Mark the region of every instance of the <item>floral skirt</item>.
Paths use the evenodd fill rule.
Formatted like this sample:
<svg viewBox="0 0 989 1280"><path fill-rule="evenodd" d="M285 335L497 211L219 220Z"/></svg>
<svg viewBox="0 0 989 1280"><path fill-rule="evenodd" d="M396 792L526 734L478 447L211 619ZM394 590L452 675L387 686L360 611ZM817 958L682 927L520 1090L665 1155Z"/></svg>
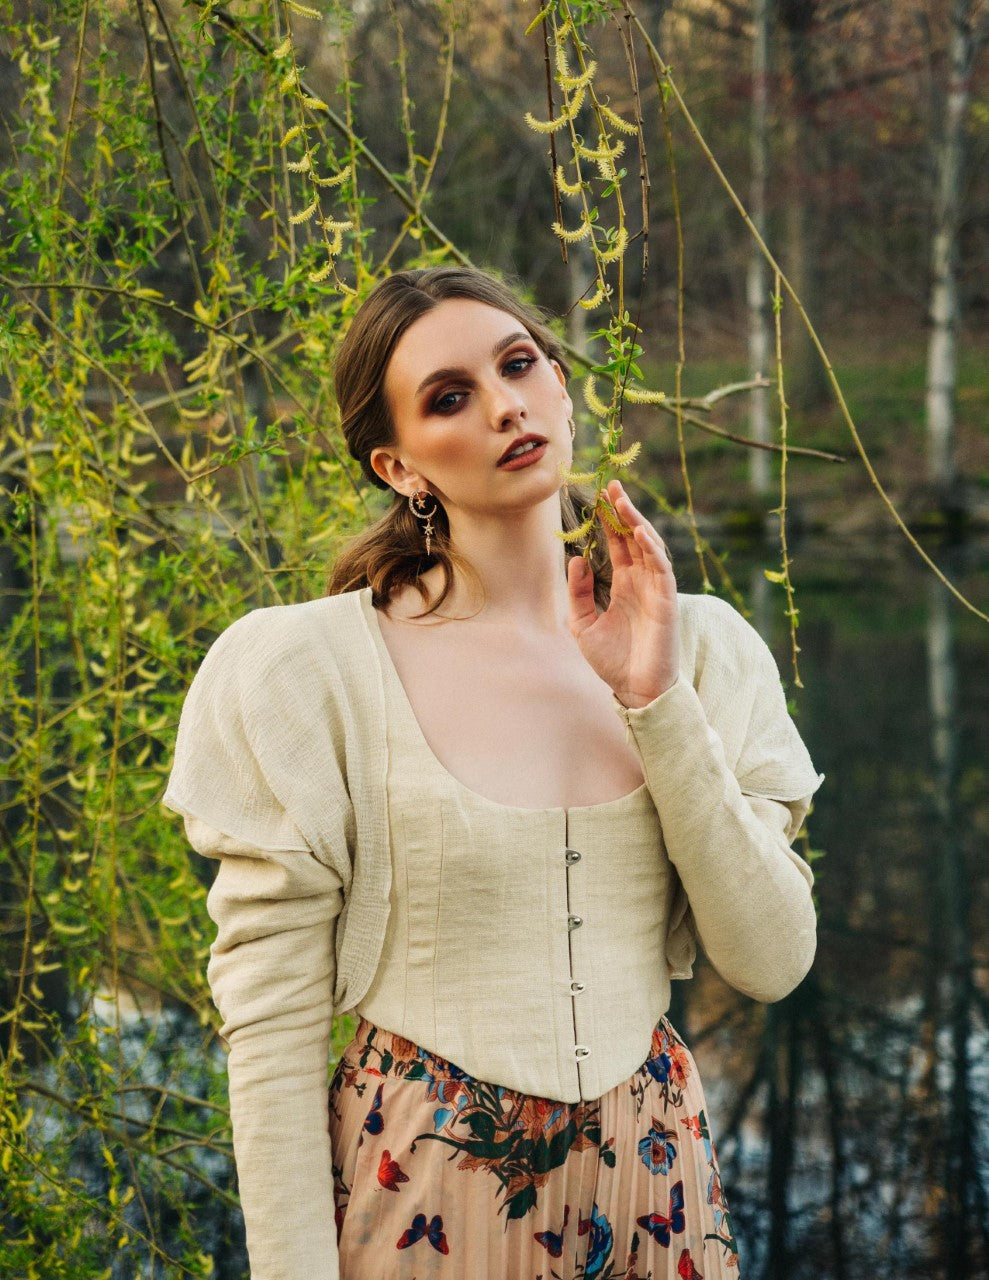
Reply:
<svg viewBox="0 0 989 1280"><path fill-rule="evenodd" d="M665 1017L655 1027L649 1059L628 1079L597 1100L568 1105L484 1083L405 1039L361 1019L355 1037L343 1053L330 1086L330 1119L341 1280L738 1280L738 1257L695 1062Z"/></svg>

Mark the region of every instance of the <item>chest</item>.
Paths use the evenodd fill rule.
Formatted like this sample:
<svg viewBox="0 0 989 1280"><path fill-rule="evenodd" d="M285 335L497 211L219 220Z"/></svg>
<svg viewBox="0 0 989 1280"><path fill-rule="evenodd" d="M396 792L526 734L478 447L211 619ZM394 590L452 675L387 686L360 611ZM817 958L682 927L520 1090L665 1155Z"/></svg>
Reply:
<svg viewBox="0 0 989 1280"><path fill-rule="evenodd" d="M420 627L385 622L381 632L400 684L395 693L405 701L428 748L447 772L468 788L500 804L532 808L568 808L602 803L630 793L643 782L641 768L635 750L626 742L625 728L615 710L610 689L594 674L569 636L551 639L486 635L455 624Z"/></svg>

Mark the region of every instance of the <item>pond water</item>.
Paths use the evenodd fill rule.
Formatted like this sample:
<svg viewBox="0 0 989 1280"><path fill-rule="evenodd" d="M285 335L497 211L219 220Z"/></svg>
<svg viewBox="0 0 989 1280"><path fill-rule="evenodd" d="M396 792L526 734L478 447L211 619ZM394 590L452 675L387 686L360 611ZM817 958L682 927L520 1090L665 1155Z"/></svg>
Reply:
<svg viewBox="0 0 989 1280"><path fill-rule="evenodd" d="M764 1009L732 993L709 967L678 989L673 1015L699 1062L740 1251L742 1280L950 1280L989 1276L989 967L986 856L989 812L989 627L965 611L901 543L864 547L807 541L795 553L802 689L797 696L798 722L816 765L827 776L810 819L811 845L825 854L815 865L821 936L815 967L800 988L782 1003ZM766 585L762 569L776 567L773 552L732 556L732 574L754 604L754 618L788 675L788 637L779 588ZM986 608L989 547L972 545L935 556L953 580Z"/></svg>

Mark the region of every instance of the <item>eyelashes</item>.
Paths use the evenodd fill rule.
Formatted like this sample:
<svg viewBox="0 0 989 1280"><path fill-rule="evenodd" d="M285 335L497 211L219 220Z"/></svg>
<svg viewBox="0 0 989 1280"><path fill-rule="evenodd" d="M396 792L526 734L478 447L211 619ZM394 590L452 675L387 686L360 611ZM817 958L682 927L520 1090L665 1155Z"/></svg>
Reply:
<svg viewBox="0 0 989 1280"><path fill-rule="evenodd" d="M538 362L538 356L524 351L511 356L504 364L502 370L503 374L509 377L524 377ZM456 411L467 395L468 390L447 390L435 398L430 406L430 411L444 416Z"/></svg>

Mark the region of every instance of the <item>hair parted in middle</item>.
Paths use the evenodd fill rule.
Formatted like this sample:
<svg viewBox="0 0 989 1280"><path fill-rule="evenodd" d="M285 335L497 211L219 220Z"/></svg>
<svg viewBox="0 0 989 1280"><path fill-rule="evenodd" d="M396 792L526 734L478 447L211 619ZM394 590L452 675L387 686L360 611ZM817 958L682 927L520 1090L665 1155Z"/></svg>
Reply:
<svg viewBox="0 0 989 1280"><path fill-rule="evenodd" d="M389 275L374 288L355 315L339 349L335 367L335 388L345 442L368 480L380 488L389 488L369 464L373 449L395 444L395 430L384 389L386 371L398 342L413 323L447 299L465 299L483 303L512 316L522 324L546 357L558 363L567 377L571 369L561 344L540 313L497 278L478 269L457 266L406 270ZM426 555L421 532L405 497L396 493L394 505L374 525L351 541L338 556L328 583L328 595L370 586L375 607L384 607L405 584L417 587L430 613L444 602L451 588L455 568L470 574L470 569L451 545L447 520L441 504L436 512L431 554ZM560 491L563 531L578 529L592 500L572 488ZM610 561L602 539L591 552L597 602L604 607L610 591ZM438 563L445 577L441 591L432 601L421 579L422 572ZM566 544L567 555L582 554L582 547Z"/></svg>

